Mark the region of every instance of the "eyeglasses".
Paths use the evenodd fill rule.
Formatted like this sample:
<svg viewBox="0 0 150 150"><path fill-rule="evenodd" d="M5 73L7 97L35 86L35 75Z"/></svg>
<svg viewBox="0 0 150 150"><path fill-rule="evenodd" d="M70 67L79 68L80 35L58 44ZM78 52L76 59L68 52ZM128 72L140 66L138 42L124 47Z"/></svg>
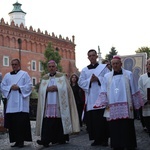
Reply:
<svg viewBox="0 0 150 150"><path fill-rule="evenodd" d="M12 66L17 66L19 64L12 64Z"/></svg>
<svg viewBox="0 0 150 150"><path fill-rule="evenodd" d="M47 66L50 68L54 68L56 66Z"/></svg>

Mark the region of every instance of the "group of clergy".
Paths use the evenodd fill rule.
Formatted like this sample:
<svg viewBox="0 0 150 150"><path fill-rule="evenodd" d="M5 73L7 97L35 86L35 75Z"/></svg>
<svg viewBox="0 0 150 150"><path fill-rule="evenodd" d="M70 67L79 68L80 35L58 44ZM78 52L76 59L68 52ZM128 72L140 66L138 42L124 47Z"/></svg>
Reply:
<svg viewBox="0 0 150 150"><path fill-rule="evenodd" d="M135 81L132 72L122 68L122 62L120 56L114 56L111 61L112 70L111 71L107 64L99 64L97 61L98 56L96 50L90 49L87 54L90 64L82 69L78 81L78 86L85 92L85 101L83 114L86 114L86 124L90 142L92 140L91 146L109 146L108 140L110 137L110 147L114 150L135 150L137 146L135 129L134 124L134 109L138 109L143 108L143 115L148 132L150 133L150 103L147 97L149 91L150 83L149 79L150 75L150 60L147 60L147 73L140 76L138 84ZM36 121L36 134L42 138L37 140L37 144L47 147L51 144L64 144L69 141L69 135L72 133L79 133L80 131L81 119L79 123L79 117L73 91L65 74L57 71L57 65L54 60L50 60L47 66L49 72L42 77L38 93L38 101ZM29 113L29 100L32 89L32 83L30 77L26 71L21 70L21 65L19 59L13 59L11 63L13 71L6 74L3 79L1 85L1 90L4 96L7 100L5 119L5 127L8 128L10 143L16 142L12 147L24 147L24 141L32 141Z"/></svg>
<svg viewBox="0 0 150 150"><path fill-rule="evenodd" d="M98 58L97 53L94 49L90 49L87 54L91 64L82 69L79 79L78 83L81 88L85 91L85 98L87 122L87 127L89 136L89 140L95 140L90 146L98 146L96 145L104 146L108 146L108 140L110 137L110 147L114 150L135 150L137 147L136 135L134 123L134 110L139 110L142 106L143 110L143 114L145 119L145 124L147 121L147 127L150 127L150 107L149 102L147 98L147 88L150 87L150 82L148 76L149 72L139 78L139 84L137 84L138 81L136 81L132 72L128 70L123 69L122 64L121 57L116 55L112 57L111 64L112 70L110 71L107 63L103 64L98 64L97 59ZM150 73L150 60L148 60L146 66Z"/></svg>

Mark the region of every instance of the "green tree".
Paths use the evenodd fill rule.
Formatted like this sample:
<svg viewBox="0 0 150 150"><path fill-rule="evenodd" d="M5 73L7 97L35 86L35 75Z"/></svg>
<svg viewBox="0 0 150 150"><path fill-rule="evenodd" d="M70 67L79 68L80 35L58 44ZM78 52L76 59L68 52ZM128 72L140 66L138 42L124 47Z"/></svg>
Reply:
<svg viewBox="0 0 150 150"><path fill-rule="evenodd" d="M58 52L59 51L54 50L54 48L53 48L51 43L48 43L48 46L46 48L45 53L44 51L45 61L41 61L43 69L42 76L46 73L48 73L47 65L49 60L54 60L57 64L58 71L60 71L61 73L62 69L62 68L60 64L61 57Z"/></svg>
<svg viewBox="0 0 150 150"><path fill-rule="evenodd" d="M118 52L117 51L115 48L116 47L112 47L110 51L109 50L109 54L106 54L105 59L111 61L111 59L112 59L115 54L116 56Z"/></svg>
<svg viewBox="0 0 150 150"><path fill-rule="evenodd" d="M147 53L147 59L150 58L150 48L148 47L140 47L142 48L137 48L139 49L134 52L138 53Z"/></svg>

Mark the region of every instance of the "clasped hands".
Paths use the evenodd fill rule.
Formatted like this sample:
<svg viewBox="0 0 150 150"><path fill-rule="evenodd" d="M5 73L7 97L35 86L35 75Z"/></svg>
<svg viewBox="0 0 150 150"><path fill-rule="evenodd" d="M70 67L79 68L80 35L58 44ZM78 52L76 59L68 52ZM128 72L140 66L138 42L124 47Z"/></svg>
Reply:
<svg viewBox="0 0 150 150"><path fill-rule="evenodd" d="M47 88L47 92L54 92L58 91L57 86L53 85L48 87Z"/></svg>
<svg viewBox="0 0 150 150"><path fill-rule="evenodd" d="M15 91L20 89L18 85L16 84L14 84L11 86L11 90L15 90Z"/></svg>
<svg viewBox="0 0 150 150"><path fill-rule="evenodd" d="M98 81L98 77L93 74L92 75L90 82Z"/></svg>

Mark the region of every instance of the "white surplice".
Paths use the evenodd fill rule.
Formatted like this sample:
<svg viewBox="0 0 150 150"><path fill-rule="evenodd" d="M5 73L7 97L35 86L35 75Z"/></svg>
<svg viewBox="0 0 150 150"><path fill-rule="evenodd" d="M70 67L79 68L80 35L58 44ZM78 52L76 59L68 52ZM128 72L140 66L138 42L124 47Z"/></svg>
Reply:
<svg viewBox="0 0 150 150"><path fill-rule="evenodd" d="M109 107L109 111L107 110L107 117L111 120L127 118L134 118L133 113L133 109L139 109L142 105L143 107L143 101L142 101L140 93L133 77L133 76L132 72L128 71L129 70L122 69L123 74L113 76L114 71L113 71L109 73L104 76L104 83L102 86L101 91L99 97L96 102L94 106L96 108L107 106ZM108 111L109 112L109 116L108 113Z"/></svg>
<svg viewBox="0 0 150 150"><path fill-rule="evenodd" d="M88 69L88 67L83 68L80 75L78 82L79 86L85 91L85 102L87 107L86 108L87 111L92 110L94 110L93 106L98 97L99 93L100 93L101 87L98 83L99 82L92 82L90 87L90 81L92 74L96 74L94 75L97 76L99 81L100 81L101 84L103 84L103 78L106 73L110 72L106 65L107 64L99 64L96 68L92 69Z"/></svg>
<svg viewBox="0 0 150 150"><path fill-rule="evenodd" d="M32 84L31 79L27 72L21 70L16 74L11 75L10 73L7 73L4 77L1 84L1 89L4 97L7 98L7 104L6 113L24 112L29 112L29 97L32 91ZM21 92L18 91L20 90L11 90L11 86L14 84L17 84L19 87Z"/></svg>
<svg viewBox="0 0 150 150"><path fill-rule="evenodd" d="M61 117L60 112L60 108L58 98L59 100L58 93L59 92L48 92L47 95L46 100L47 98L46 102L45 115L45 117L51 117L58 118L56 117L60 118ZM55 86L57 86L56 84L56 80L55 77L51 77L48 84L48 88L50 86L56 85Z"/></svg>
<svg viewBox="0 0 150 150"><path fill-rule="evenodd" d="M142 75L141 75L139 79L138 84L142 97L142 98L145 104L146 103L147 103L147 88L150 88L150 78L149 78L147 73L146 73ZM143 106L143 111L142 109L143 115L144 116L150 116L150 104L146 104L146 105Z"/></svg>

